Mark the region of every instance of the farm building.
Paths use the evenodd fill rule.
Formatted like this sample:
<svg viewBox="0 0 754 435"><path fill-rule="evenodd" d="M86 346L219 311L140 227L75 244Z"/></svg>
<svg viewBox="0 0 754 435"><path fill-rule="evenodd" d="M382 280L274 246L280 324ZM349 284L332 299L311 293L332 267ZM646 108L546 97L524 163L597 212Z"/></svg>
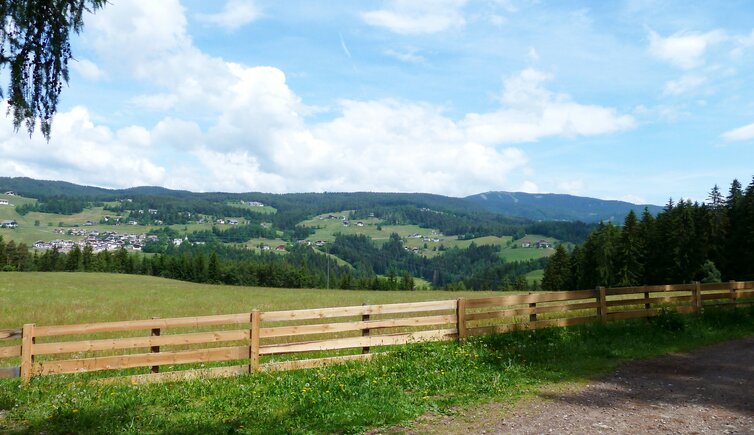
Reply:
<svg viewBox="0 0 754 435"><path fill-rule="evenodd" d="M18 226L16 221L14 220L3 220L1 221L0 222L0 228L15 228Z"/></svg>
<svg viewBox="0 0 754 435"><path fill-rule="evenodd" d="M5 199L0 199L0 205L9 205L9 201Z"/></svg>

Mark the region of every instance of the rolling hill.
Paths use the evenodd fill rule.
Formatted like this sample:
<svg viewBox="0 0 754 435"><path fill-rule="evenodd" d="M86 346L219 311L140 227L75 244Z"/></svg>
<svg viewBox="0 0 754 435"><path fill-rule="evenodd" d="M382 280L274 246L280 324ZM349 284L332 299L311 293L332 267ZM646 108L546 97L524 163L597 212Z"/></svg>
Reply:
<svg viewBox="0 0 754 435"><path fill-rule="evenodd" d="M638 205L622 201L612 200L606 200L562 194L532 194L520 192L511 192L498 191L483 193L466 197L465 200L483 209L491 212L534 220L580 221L588 223L598 222L607 220L621 223L631 209L640 215L646 206L653 215L662 210L662 207L654 205Z"/></svg>

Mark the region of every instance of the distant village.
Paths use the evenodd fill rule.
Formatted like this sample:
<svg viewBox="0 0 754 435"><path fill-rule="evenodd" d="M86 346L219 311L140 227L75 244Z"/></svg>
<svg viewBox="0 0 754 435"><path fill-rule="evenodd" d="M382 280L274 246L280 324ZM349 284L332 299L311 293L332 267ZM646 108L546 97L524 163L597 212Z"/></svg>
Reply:
<svg viewBox="0 0 754 435"><path fill-rule="evenodd" d="M66 240L55 240L48 242L38 241L33 244L33 248L43 250L56 248L62 252L68 252L76 246L83 250L87 245L91 247L95 253L103 251L114 251L123 248L135 251L140 251L145 243L159 241L158 237L154 235L138 234L127 234L108 231L104 231L77 229L67 229L58 228L54 230L56 234L86 237L80 241Z"/></svg>

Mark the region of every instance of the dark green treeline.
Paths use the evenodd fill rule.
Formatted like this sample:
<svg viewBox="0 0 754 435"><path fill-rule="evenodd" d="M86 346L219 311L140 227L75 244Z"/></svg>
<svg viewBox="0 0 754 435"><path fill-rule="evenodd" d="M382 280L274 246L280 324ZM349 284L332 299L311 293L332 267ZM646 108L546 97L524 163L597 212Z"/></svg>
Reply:
<svg viewBox="0 0 754 435"><path fill-rule="evenodd" d="M602 223L588 237L586 241L569 252L560 246L549 260L542 283L542 288L552 290L569 290L593 288L597 286L629 286L649 284L687 283L692 281L713 282L724 280L754 280L754 178L744 191L740 182L734 179L726 197L716 185L704 203L680 200L677 204L670 200L662 212L655 216L646 211L639 218L632 212L626 217L622 228L609 223Z"/></svg>

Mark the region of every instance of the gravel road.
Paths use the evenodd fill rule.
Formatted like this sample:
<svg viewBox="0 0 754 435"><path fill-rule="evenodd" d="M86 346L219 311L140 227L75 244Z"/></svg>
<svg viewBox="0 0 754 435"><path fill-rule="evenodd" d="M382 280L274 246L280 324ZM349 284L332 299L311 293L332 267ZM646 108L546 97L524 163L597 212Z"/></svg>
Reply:
<svg viewBox="0 0 754 435"><path fill-rule="evenodd" d="M655 359L627 363L609 375L583 386L568 388L564 391L543 391L535 398L522 401L510 409L499 403L479 406L450 417L435 416L421 419L411 426L398 429L399 432L417 433L546 434L625 433L754 434L754 337L707 347L693 352L673 354Z"/></svg>

